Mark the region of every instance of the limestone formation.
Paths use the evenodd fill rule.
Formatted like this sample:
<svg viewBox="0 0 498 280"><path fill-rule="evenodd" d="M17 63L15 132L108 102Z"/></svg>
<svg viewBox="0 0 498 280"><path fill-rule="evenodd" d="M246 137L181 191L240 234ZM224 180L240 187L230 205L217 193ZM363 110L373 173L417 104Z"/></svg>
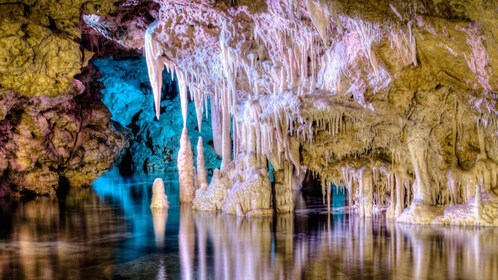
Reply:
<svg viewBox="0 0 498 280"><path fill-rule="evenodd" d="M219 1L211 0L157 0L155 6L148 1L126 1L123 5L137 6L136 15L127 8L125 16L101 16L88 12L84 17L90 26L126 47L136 49L141 43L147 62L157 117L161 117L160 103L161 75L165 69L178 80L184 126L187 120L186 110L189 99L195 104L200 130L203 113L212 113L214 148L223 157L220 171L209 187L200 188L194 200L195 182L192 154L185 150L179 157L179 168L188 182L186 201L194 201L194 207L222 211L239 215L267 214L269 208L283 212L292 211L291 190L305 171L321 179L324 195L332 184L347 189L351 206L363 217L387 210L387 216L401 222L447 224L498 225L497 167L498 161L497 121L498 63L498 6L496 1L481 0L464 2L453 0L434 1L258 0ZM269 183L268 163L274 167L277 181L273 186ZM139 12L139 7L160 8L147 13ZM126 33L120 33L119 24L130 24ZM11 88L27 93L20 85L7 84ZM143 22L153 22L147 26L137 24L143 16ZM69 79L75 68L68 66ZM0 108L12 106L7 100ZM211 196L224 201L208 201ZM22 38L20 45L32 42ZM33 57L28 54L16 57Z"/></svg>
<svg viewBox="0 0 498 280"><path fill-rule="evenodd" d="M496 176L495 168L497 157L495 92L498 86L496 44L496 4L484 1L478 1L461 6L449 1L434 3L413 1L401 3L364 1L361 5L347 1L260 1L250 6L243 1L232 7L221 1L178 1L160 1L161 8L158 19L148 28L145 44L155 46L144 50L147 56L157 58L148 65L155 73L163 68L176 73L184 92L189 88L198 107L209 97L218 117L213 119L213 127L220 127L221 136L222 175L239 174L236 168L229 168L232 155L251 154L258 166L267 158L276 168L277 182L282 180L281 170L290 167L289 176L305 168L320 177L324 188L332 183L347 188L351 201L361 216L370 216L378 210L389 208L388 216L405 222L430 223L495 224L496 214L491 214L485 219L476 214L488 207L487 213L496 213ZM461 210L445 206L456 203L480 205L479 211ZM236 195L233 185L228 191L226 200ZM287 196L279 191L276 195L277 204ZM222 207L225 212L236 212L233 207ZM233 119L233 130L229 125L229 119ZM246 171L255 172L259 166Z"/></svg>
<svg viewBox="0 0 498 280"><path fill-rule="evenodd" d="M180 139L180 150L178 154L178 170L179 178L180 198L180 202L185 203L190 203L194 198L194 193L196 189L196 177L193 160L193 153L187 129L183 127L182 135Z"/></svg>
<svg viewBox="0 0 498 280"><path fill-rule="evenodd" d="M116 160L120 158L121 152L127 145L126 131L120 126L110 121L110 114L106 107L88 91L84 91L84 85L75 79L72 87L67 94L59 97L23 97L12 91L0 91L0 103L8 103L7 109L2 111L3 117L0 121L2 129L2 135L0 139L0 174L3 174L2 180L15 194L32 193L37 194L54 195L61 184L67 183L72 186L79 187L89 184L101 174L112 166Z"/></svg>
<svg viewBox="0 0 498 280"><path fill-rule="evenodd" d="M98 85L93 80L97 72L88 61L91 57L91 52L84 51L80 44L81 30L80 18L82 13L97 14L103 15L111 11L116 1L111 0L103 1L82 0L54 1L0 1L0 182L0 197L7 195L37 194L54 195L61 185L83 186L89 184L118 160L127 144L127 131L111 121L109 111L102 103L98 94Z"/></svg>
<svg viewBox="0 0 498 280"><path fill-rule="evenodd" d="M170 206L169 205L165 191L164 184L163 180L160 178L156 178L153 183L152 194L152 199L150 207L153 209L159 209L163 208L166 209Z"/></svg>

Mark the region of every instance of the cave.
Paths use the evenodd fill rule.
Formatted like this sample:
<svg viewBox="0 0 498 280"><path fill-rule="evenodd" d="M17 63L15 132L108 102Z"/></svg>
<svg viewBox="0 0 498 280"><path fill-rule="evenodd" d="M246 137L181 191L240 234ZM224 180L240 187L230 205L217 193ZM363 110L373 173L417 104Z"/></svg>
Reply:
<svg viewBox="0 0 498 280"><path fill-rule="evenodd" d="M32 1L0 1L0 279L134 279L139 278L184 279L498 279L498 3L494 0L461 1L457 0L361 1L327 0L90 0Z"/></svg>

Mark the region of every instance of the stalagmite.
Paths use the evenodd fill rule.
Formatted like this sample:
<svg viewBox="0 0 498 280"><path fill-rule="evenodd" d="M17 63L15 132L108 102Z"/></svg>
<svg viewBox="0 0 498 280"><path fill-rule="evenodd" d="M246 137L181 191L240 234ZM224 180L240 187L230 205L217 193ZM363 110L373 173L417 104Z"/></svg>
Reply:
<svg viewBox="0 0 498 280"><path fill-rule="evenodd" d="M150 207L153 208L167 208L170 206L169 205L166 194L165 195L164 183L162 179L160 178L156 178L153 183L152 196L152 201Z"/></svg>
<svg viewBox="0 0 498 280"><path fill-rule="evenodd" d="M153 183L152 196L152 201L150 206L152 214L153 222L154 234L156 242L156 247L160 248L164 246L164 241L166 229L167 220L168 216L168 210L169 204L165 192L164 183L161 178L156 178Z"/></svg>
<svg viewBox="0 0 498 280"><path fill-rule="evenodd" d="M185 203L190 203L194 198L194 193L196 188L195 183L195 174L193 164L193 154L190 140L189 138L187 129L183 128L181 137L180 142L180 149L178 153L178 157L177 161L179 177L180 193L180 202Z"/></svg>

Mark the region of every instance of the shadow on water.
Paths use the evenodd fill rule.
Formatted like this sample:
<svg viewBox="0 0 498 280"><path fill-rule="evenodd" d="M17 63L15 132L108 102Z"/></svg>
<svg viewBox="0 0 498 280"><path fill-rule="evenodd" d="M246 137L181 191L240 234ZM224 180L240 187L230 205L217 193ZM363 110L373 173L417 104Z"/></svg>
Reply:
<svg viewBox="0 0 498 280"><path fill-rule="evenodd" d="M386 221L382 215L371 219L363 219L345 214L328 215L324 207L320 207L321 197L306 197L296 194L297 208L295 214L264 218L242 218L218 213L198 212L178 205L178 185L174 175L171 179L165 178L165 185L171 207L166 211L151 211L149 207L153 176L120 177L117 172L111 172L96 181L93 190L70 191L63 202L43 198L22 202L0 202L0 279L51 279L55 278L80 279L269 279L498 279L498 228L475 228L416 226L397 224ZM333 205L344 205L344 197L338 193L334 198Z"/></svg>

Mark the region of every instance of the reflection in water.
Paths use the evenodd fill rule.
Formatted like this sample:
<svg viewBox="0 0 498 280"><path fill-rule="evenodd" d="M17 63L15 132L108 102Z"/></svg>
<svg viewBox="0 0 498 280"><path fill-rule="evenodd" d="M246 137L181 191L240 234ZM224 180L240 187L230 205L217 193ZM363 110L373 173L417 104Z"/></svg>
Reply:
<svg viewBox="0 0 498 280"><path fill-rule="evenodd" d="M114 215L112 209L103 205L99 207L89 207L100 204L98 199L90 190L72 191L66 199L58 201L45 197L40 197L34 200L22 202L10 202L0 201L0 279L62 279L105 278L111 277L113 272L114 246L117 239L121 238L124 231L119 216ZM94 259L95 254L100 257Z"/></svg>
<svg viewBox="0 0 498 280"><path fill-rule="evenodd" d="M178 194L178 185L177 181L170 179L165 179L164 182L165 191L170 201L170 205L169 209L151 209L152 191L153 181L157 178L157 174L143 174L139 176L129 177L121 177L117 170L113 170L93 183L93 189L98 196L104 199L104 201L113 205L120 209L126 221L129 238L123 240L118 249L118 262L122 262L132 260L142 256L146 253L154 252L154 250L168 250L177 249L168 247L167 241L176 242L179 215ZM171 223L171 229L174 235L167 236L168 224Z"/></svg>
<svg viewBox="0 0 498 280"><path fill-rule="evenodd" d="M375 219L361 219L326 215L308 216L289 215L273 218L242 218L214 213L191 212L182 210L181 224L188 224L185 228L180 227L180 254L182 258L182 274L185 279L364 279L372 278L381 279L498 279L498 230L493 228L474 229L466 228L439 228L387 223L382 216ZM198 248L194 264L193 255L195 246ZM207 244L212 244L212 251L206 249ZM195 220L195 229L191 224ZM189 237L182 239L182 234ZM192 239L196 233L197 240ZM207 260L213 259L211 265Z"/></svg>
<svg viewBox="0 0 498 280"><path fill-rule="evenodd" d="M164 242L166 230L166 226L168 217L168 209L166 208L151 208L151 212L153 221L154 234L156 243L156 246L159 248L164 247Z"/></svg>
<svg viewBox="0 0 498 280"><path fill-rule="evenodd" d="M187 205L180 207L178 203L178 182L166 180L166 192L171 202L167 211L151 212L150 204L153 176L124 179L112 174L100 179L93 185L96 195L89 190L71 193L65 200L57 201L41 198L27 202L0 202L0 279L51 279L55 278L80 279L110 278L121 279L360 279L498 279L498 228L484 228L438 227L402 225L388 222L381 216L369 220L343 214L328 215L321 203L322 198L298 197L296 214L262 218L243 218L227 215L192 211ZM339 195L338 199L344 202L344 197Z"/></svg>
<svg viewBox="0 0 498 280"><path fill-rule="evenodd" d="M185 206L181 208L180 220L179 235L179 241L181 265L181 271L184 279L193 279L192 274L194 259L194 250L195 230L192 218L192 210L189 205L185 205Z"/></svg>

